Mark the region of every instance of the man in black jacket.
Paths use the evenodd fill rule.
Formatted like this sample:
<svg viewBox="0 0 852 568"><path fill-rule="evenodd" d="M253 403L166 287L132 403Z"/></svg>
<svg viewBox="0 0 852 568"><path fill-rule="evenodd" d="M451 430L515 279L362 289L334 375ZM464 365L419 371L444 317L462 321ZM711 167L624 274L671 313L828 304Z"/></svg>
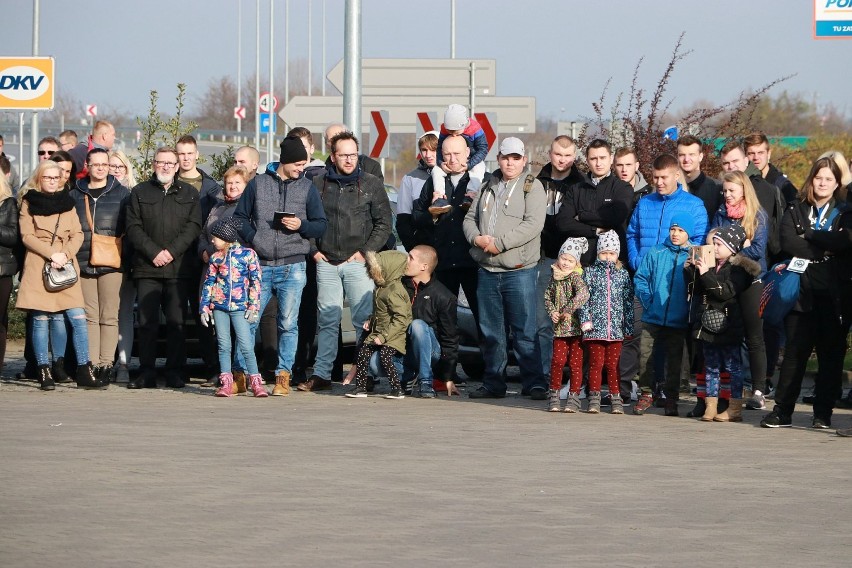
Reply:
<svg viewBox="0 0 852 568"><path fill-rule="evenodd" d="M700 198L704 204L708 217L708 221L711 221L722 202L722 188L719 182L706 176L701 170L701 166L704 156L701 140L691 135L686 135L679 138L677 142L677 156L678 162L683 172L688 192L693 195Z"/></svg>
<svg viewBox="0 0 852 568"><path fill-rule="evenodd" d="M771 150L768 139L764 133L752 133L744 138L743 143L748 158L760 172L763 178L781 191L784 201L788 203L795 200L798 194L798 190L795 186L777 167L770 163L771 155Z"/></svg>
<svg viewBox="0 0 852 568"><path fill-rule="evenodd" d="M419 380L421 398L435 398L433 378L446 382L448 396L460 394L453 381L453 377L457 359L459 338L457 328L457 298L440 282L431 277L438 263L438 257L434 248L424 245L418 245L409 252L405 275L403 281L412 303L413 322L409 325L403 376L404 382L408 382L416 374Z"/></svg>
<svg viewBox="0 0 852 568"><path fill-rule="evenodd" d="M160 308L164 311L167 327L167 351L166 380L169 387L182 388L185 384L182 376L186 358L183 319L183 310L187 303L188 281L198 282L197 266L191 253L186 255L201 232L201 218L198 193L194 188L175 179L178 158L176 149L164 147L157 150L154 159L154 174L150 180L138 184L132 191L127 212L127 236L134 251L132 264L138 292L140 376L127 385L132 389L156 387L155 360Z"/></svg>
<svg viewBox="0 0 852 568"><path fill-rule="evenodd" d="M343 132L351 132L350 128L344 124L340 123L333 123L326 127L325 134L326 147L329 155L326 161L326 166L333 165L332 155L331 142L334 137ZM384 178L380 163L372 158L363 154L359 154L358 159L358 165L363 171L379 178L384 184Z"/></svg>

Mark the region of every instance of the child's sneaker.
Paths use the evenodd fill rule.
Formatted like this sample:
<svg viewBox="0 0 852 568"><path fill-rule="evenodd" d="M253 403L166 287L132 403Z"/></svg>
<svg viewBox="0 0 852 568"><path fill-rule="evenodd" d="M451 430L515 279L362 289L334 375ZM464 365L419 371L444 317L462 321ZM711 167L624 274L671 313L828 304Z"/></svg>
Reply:
<svg viewBox="0 0 852 568"><path fill-rule="evenodd" d="M548 412L561 412L561 405L558 390L550 390L549 395Z"/></svg>
<svg viewBox="0 0 852 568"><path fill-rule="evenodd" d="M229 397L233 396L232 389L234 381L233 380L233 375L230 373L221 373L219 376L219 380L220 386L215 393L215 397Z"/></svg>
<svg viewBox="0 0 852 568"><path fill-rule="evenodd" d="M264 398L269 396L265 389L263 380L261 374L251 374L250 377L250 381L249 388L251 388L254 397Z"/></svg>
<svg viewBox="0 0 852 568"><path fill-rule="evenodd" d="M437 217L441 215L449 212L452 210L452 206L446 198L442 197L437 199L436 199L428 209L430 214L434 217Z"/></svg>
<svg viewBox="0 0 852 568"><path fill-rule="evenodd" d="M600 413L601 407L601 394L598 390L598 392L590 392L588 398L589 403L587 412L592 414L596 414Z"/></svg>
<svg viewBox="0 0 852 568"><path fill-rule="evenodd" d="M566 402L566 406L564 411L567 413L576 413L580 411L581 407L580 398L578 393L569 392Z"/></svg>
<svg viewBox="0 0 852 568"><path fill-rule="evenodd" d="M401 388L397 388L399 389L395 389L391 390L389 394L385 395L385 397L383 398L390 399L404 399L405 395Z"/></svg>
<svg viewBox="0 0 852 568"><path fill-rule="evenodd" d="M633 408L633 415L644 415L645 411L650 408L653 404L653 397L652 393L648 392L643 392Z"/></svg>
<svg viewBox="0 0 852 568"><path fill-rule="evenodd" d="M624 405L621 396L615 396L611 398L611 414L624 414Z"/></svg>
<svg viewBox="0 0 852 568"><path fill-rule="evenodd" d="M356 387L355 389L345 394L344 396L350 398L367 398L368 394L366 387Z"/></svg>

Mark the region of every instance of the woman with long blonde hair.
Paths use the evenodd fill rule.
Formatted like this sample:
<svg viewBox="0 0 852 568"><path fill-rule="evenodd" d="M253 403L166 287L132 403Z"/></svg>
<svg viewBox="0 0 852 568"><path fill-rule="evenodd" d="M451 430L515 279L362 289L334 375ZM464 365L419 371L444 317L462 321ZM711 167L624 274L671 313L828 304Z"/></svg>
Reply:
<svg viewBox="0 0 852 568"><path fill-rule="evenodd" d="M113 176L118 182L129 189L133 189L137 184L132 165L126 154L120 150L114 150L109 153L109 174Z"/></svg>
<svg viewBox="0 0 852 568"><path fill-rule="evenodd" d="M752 183L745 173L737 171L724 173L722 178L723 202L711 221L710 229L723 227L730 224L740 224L745 231L749 246L743 249L740 254L759 262L763 271L767 269L767 254L766 250L768 219L766 212L762 209L757 197Z"/></svg>

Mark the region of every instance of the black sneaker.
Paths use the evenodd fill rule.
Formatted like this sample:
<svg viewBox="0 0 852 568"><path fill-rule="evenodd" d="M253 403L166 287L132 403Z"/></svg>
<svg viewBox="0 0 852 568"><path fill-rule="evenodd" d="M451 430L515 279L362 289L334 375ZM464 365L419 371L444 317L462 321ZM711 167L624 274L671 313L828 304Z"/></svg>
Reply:
<svg viewBox="0 0 852 568"><path fill-rule="evenodd" d="M446 198L440 198L436 199L428 209L429 213L434 216L438 216L449 212L452 210L452 206Z"/></svg>
<svg viewBox="0 0 852 568"><path fill-rule="evenodd" d="M357 387L343 396L350 398L367 398L368 392L365 388L361 387Z"/></svg>
<svg viewBox="0 0 852 568"><path fill-rule="evenodd" d="M543 400L548 400L548 392L546 389L537 386L530 389L530 399L538 401Z"/></svg>
<svg viewBox="0 0 852 568"><path fill-rule="evenodd" d="M814 417L812 423L812 428L817 429L831 429L831 422L830 418Z"/></svg>
<svg viewBox="0 0 852 568"><path fill-rule="evenodd" d="M766 428L788 428L792 426L791 417L782 414L776 410L774 410L761 421L760 426Z"/></svg>
<svg viewBox="0 0 852 568"><path fill-rule="evenodd" d="M404 392L400 389L393 389L395 390L391 390L389 394L385 395L384 399L402 399L406 398Z"/></svg>
<svg viewBox="0 0 852 568"><path fill-rule="evenodd" d="M481 385L480 387L475 390L468 393L469 398L474 399L498 399L505 398L505 393L501 394L493 393ZM545 391L545 395L547 394Z"/></svg>

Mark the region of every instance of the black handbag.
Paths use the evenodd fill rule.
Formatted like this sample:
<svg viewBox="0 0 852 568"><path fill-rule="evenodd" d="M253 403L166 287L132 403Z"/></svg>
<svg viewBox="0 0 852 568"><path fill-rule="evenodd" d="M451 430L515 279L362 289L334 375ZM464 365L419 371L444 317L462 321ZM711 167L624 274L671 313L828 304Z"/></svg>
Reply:
<svg viewBox="0 0 852 568"><path fill-rule="evenodd" d="M702 313L701 320L701 324L703 328L712 333L717 334L726 330L729 325L726 308L724 311L712 308L708 308Z"/></svg>
<svg viewBox="0 0 852 568"><path fill-rule="evenodd" d="M43 272L43 280L45 289L49 292L57 292L68 288L74 285L78 279L78 275L71 258L60 268L54 268L50 260L46 260ZM55 240L59 224L59 217L58 217L51 241L51 247Z"/></svg>

